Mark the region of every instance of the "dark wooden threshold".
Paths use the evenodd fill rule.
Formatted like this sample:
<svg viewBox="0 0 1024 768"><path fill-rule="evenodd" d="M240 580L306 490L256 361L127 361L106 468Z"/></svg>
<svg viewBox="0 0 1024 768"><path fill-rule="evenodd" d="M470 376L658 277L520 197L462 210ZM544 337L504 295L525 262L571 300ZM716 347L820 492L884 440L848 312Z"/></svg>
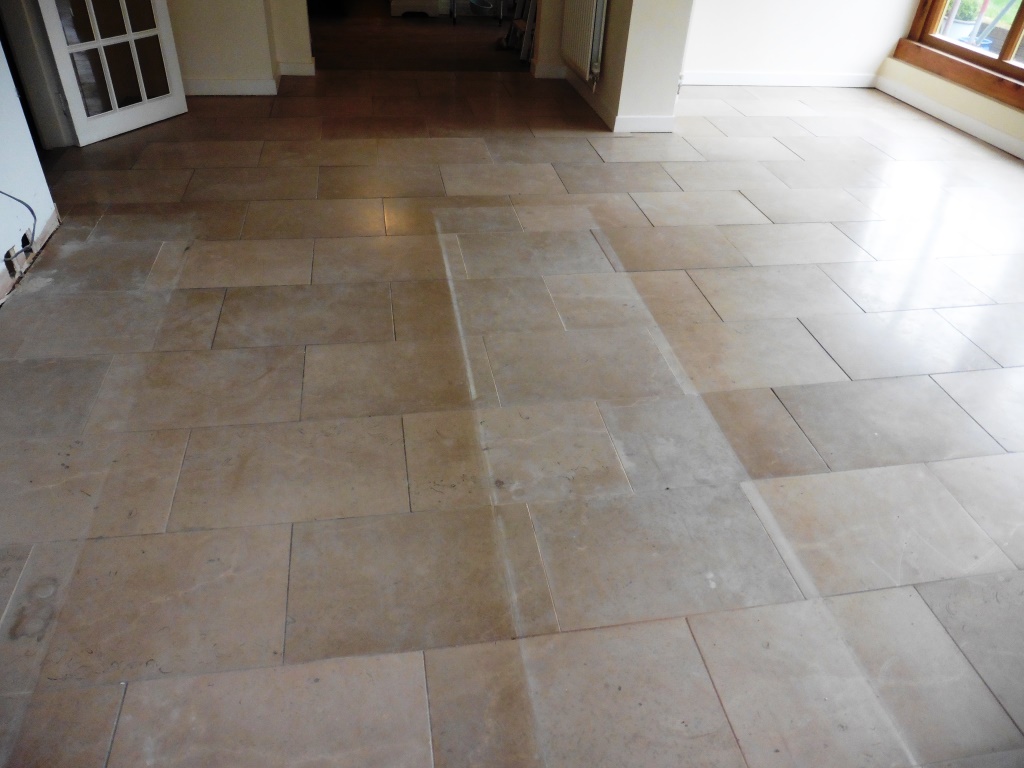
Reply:
<svg viewBox="0 0 1024 768"><path fill-rule="evenodd" d="M1024 82L986 69L947 53L907 39L901 39L897 45L894 58L928 71L946 79L1018 109L1024 110Z"/></svg>

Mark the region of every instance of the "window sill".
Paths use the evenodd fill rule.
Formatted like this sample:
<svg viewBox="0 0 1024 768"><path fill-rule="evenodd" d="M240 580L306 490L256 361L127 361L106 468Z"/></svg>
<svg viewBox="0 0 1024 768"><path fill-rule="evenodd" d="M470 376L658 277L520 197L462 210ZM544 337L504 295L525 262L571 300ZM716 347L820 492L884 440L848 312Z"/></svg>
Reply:
<svg viewBox="0 0 1024 768"><path fill-rule="evenodd" d="M894 58L925 70L1015 108L1024 110L1024 82L986 69L952 55L907 39L901 39L897 45Z"/></svg>

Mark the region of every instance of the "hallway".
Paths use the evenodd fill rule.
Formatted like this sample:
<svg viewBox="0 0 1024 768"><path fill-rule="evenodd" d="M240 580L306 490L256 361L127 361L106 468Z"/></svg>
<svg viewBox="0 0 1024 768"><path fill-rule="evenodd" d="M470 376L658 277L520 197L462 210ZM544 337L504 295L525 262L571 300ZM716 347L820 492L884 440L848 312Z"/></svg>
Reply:
<svg viewBox="0 0 1024 768"><path fill-rule="evenodd" d="M0 604L0 761L19 768L181 766L716 768L915 766L1021 768L1024 744L1024 164L872 89L685 87L673 135L612 135L564 81L533 80L527 73L330 72L283 80L279 97L190 98L189 114L89 147L43 158L64 223L0 313Z"/></svg>

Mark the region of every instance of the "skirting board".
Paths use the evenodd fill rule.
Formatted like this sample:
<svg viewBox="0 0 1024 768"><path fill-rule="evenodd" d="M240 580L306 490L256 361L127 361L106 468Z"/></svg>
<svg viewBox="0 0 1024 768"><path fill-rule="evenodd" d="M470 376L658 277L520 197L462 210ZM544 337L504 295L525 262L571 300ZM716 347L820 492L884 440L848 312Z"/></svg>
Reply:
<svg viewBox="0 0 1024 768"><path fill-rule="evenodd" d="M924 95L903 83L886 77L879 77L876 85L877 89L899 100L1019 158L1024 159L1024 140L1009 135L979 120L940 103Z"/></svg>
<svg viewBox="0 0 1024 768"><path fill-rule="evenodd" d="M784 87L842 87L861 88L874 86L877 77L873 74L848 73L778 72L732 72L710 71L683 71L681 78L682 85L721 85Z"/></svg>
<svg viewBox="0 0 1024 768"><path fill-rule="evenodd" d="M282 61L278 62L279 74L283 76L315 76L315 61L312 57L307 60L291 61Z"/></svg>
<svg viewBox="0 0 1024 768"><path fill-rule="evenodd" d="M183 80L183 84L186 95L195 96L220 95L236 95L243 96L266 95L277 95L277 87L273 78L264 80L190 79Z"/></svg>

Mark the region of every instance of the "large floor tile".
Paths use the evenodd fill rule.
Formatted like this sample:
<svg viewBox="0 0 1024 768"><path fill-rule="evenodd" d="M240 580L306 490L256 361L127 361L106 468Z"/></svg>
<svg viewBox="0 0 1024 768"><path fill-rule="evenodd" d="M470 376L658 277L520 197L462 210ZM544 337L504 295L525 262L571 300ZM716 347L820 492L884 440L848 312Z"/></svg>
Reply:
<svg viewBox="0 0 1024 768"><path fill-rule="evenodd" d="M88 359L67 359L0 361L0 388L8 395L0 406L0 434L6 439L76 435L81 433L87 421L110 362L108 357Z"/></svg>
<svg viewBox="0 0 1024 768"><path fill-rule="evenodd" d="M105 768L125 689L121 684L75 690L40 692L33 696L24 714L24 722L20 736L6 765L27 768Z"/></svg>
<svg viewBox="0 0 1024 768"><path fill-rule="evenodd" d="M612 268L591 231L549 231L491 234L463 234L458 237L468 277L472 278L517 277L582 273L611 272Z"/></svg>
<svg viewBox="0 0 1024 768"><path fill-rule="evenodd" d="M656 324L654 318L645 301L628 275L622 274L585 274L581 275L554 275L545 278L545 284L567 330L592 328L633 326L652 326ZM690 283L691 290L715 320L717 317L684 273L669 273L667 278L681 278Z"/></svg>
<svg viewBox="0 0 1024 768"><path fill-rule="evenodd" d="M841 222L835 225L862 248L879 261L985 255L987 251L972 238L956 231L940 222L928 218L921 220L867 221L861 222Z"/></svg>
<svg viewBox="0 0 1024 768"><path fill-rule="evenodd" d="M506 331L533 331L560 330L564 328L543 280L537 277L395 282L391 287L396 336L398 340L438 338L459 338L462 334L475 335Z"/></svg>
<svg viewBox="0 0 1024 768"><path fill-rule="evenodd" d="M964 257L946 260L945 264L960 276L994 300L1001 303L1024 302L1024 256L1020 255L985 258L968 258Z"/></svg>
<svg viewBox="0 0 1024 768"><path fill-rule="evenodd" d="M193 201L271 200L312 199L317 197L317 168L212 168L195 170L183 199Z"/></svg>
<svg viewBox="0 0 1024 768"><path fill-rule="evenodd" d="M155 680L131 685L127 693L109 763L112 768L129 768L151 762L177 768L193 765L230 765L241 761L253 768L322 763L343 768L427 768L431 765L429 724L422 658L416 654L346 659L280 668L234 672L173 680Z"/></svg>
<svg viewBox="0 0 1024 768"><path fill-rule="evenodd" d="M291 663L329 657L415 650L498 640L557 629L534 536L525 506L482 508L302 524L294 527L288 601L287 660Z"/></svg>
<svg viewBox="0 0 1024 768"><path fill-rule="evenodd" d="M676 162L664 163L663 167L684 191L698 190L734 190L764 188L785 188L785 184L760 163L752 161L714 161L712 162Z"/></svg>
<svg viewBox="0 0 1024 768"><path fill-rule="evenodd" d="M126 291L142 288L162 245L157 240L134 243L101 244L81 241L63 243L48 244L46 249L19 286L33 293L74 293L98 291Z"/></svg>
<svg viewBox="0 0 1024 768"><path fill-rule="evenodd" d="M1008 451L1024 451L1024 367L994 370L944 374L935 377L935 381L979 424Z"/></svg>
<svg viewBox="0 0 1024 768"><path fill-rule="evenodd" d="M393 340L394 336L389 288L386 283L363 283L359 284L330 284L234 288L227 290L214 341L215 348L368 342Z"/></svg>
<svg viewBox="0 0 1024 768"><path fill-rule="evenodd" d="M735 453L751 477L759 478L814 474L827 471L827 466L771 389L753 389L705 393L703 398L723 434L730 442Z"/></svg>
<svg viewBox="0 0 1024 768"><path fill-rule="evenodd" d="M539 138L531 137L489 137L485 140L487 149L495 163L602 163L601 158L587 139L573 137L557 138Z"/></svg>
<svg viewBox="0 0 1024 768"><path fill-rule="evenodd" d="M750 189L744 190L744 194L767 218L776 223L867 221L881 218L878 214L858 200L845 190L837 188L799 189L784 190Z"/></svg>
<svg viewBox="0 0 1024 768"><path fill-rule="evenodd" d="M931 470L988 534L1019 567L1024 566L1024 527L1020 524L1024 512L1024 453L1008 455L956 460L931 464Z"/></svg>
<svg viewBox="0 0 1024 768"><path fill-rule="evenodd" d="M378 141L378 163L382 165L405 166L452 164L469 163L483 163L488 164L492 162L487 143L481 138L407 138L405 139L382 139Z"/></svg>
<svg viewBox="0 0 1024 768"><path fill-rule="evenodd" d="M854 469L995 454L1003 452L999 445L939 387L929 378L912 377L886 380L874 380L780 388L776 393L832 470Z"/></svg>
<svg viewBox="0 0 1024 768"><path fill-rule="evenodd" d="M860 164L847 160L812 160L810 161L788 161L764 163L765 168L781 180L791 189L856 188L884 187L884 181Z"/></svg>
<svg viewBox="0 0 1024 768"><path fill-rule="evenodd" d="M444 195L445 189L438 167L434 165L416 166L377 166L325 167L320 169L318 195L319 199L406 197L426 197Z"/></svg>
<svg viewBox="0 0 1024 768"><path fill-rule="evenodd" d="M502 405L522 405L547 401L642 398L680 393L679 387L654 340L645 329L617 329L573 331L566 332L493 334L486 337L487 350Z"/></svg>
<svg viewBox="0 0 1024 768"><path fill-rule="evenodd" d="M725 238L719 228L709 225L695 226L628 228L611 229L594 233L616 271L631 272L690 269L697 268L747 266L747 262L735 247Z"/></svg>
<svg viewBox="0 0 1024 768"><path fill-rule="evenodd" d="M779 527L779 546L788 548L821 594L840 594L1009 569L1014 566L934 476L921 464L757 481L757 487Z"/></svg>
<svg viewBox="0 0 1024 768"><path fill-rule="evenodd" d="M276 347L275 348L194 352L174 352L116 356L99 392L89 422L90 431L129 431L285 421L297 420L299 413L304 356L302 348Z"/></svg>
<svg viewBox="0 0 1024 768"><path fill-rule="evenodd" d="M107 242L150 240L190 240L197 239L218 240L239 238L247 210L246 202L216 202L204 203L188 202L164 204L155 204L131 202L112 205L105 212L90 236L92 241Z"/></svg>
<svg viewBox="0 0 1024 768"><path fill-rule="evenodd" d="M388 235L434 235L447 233L498 232L519 232L523 229L506 194L496 196L462 196L427 198L384 198L384 213Z"/></svg>
<svg viewBox="0 0 1024 768"><path fill-rule="evenodd" d="M176 170L76 170L64 172L51 190L56 204L63 206L94 202L99 203L171 203L181 201L193 174L191 169Z"/></svg>
<svg viewBox="0 0 1024 768"><path fill-rule="evenodd" d="M587 496L630 493L630 487L596 404L548 405L447 413L407 415L404 420L411 502L413 510L446 509L490 503L496 504Z"/></svg>
<svg viewBox="0 0 1024 768"><path fill-rule="evenodd" d="M796 155L772 137L707 137L694 137L690 142L707 161L742 162L799 160Z"/></svg>
<svg viewBox="0 0 1024 768"><path fill-rule="evenodd" d="M871 263L826 264L820 267L867 312L938 308L991 304L991 299L973 287L942 264L936 262L891 261Z"/></svg>
<svg viewBox="0 0 1024 768"><path fill-rule="evenodd" d="M690 620L693 631L749 766L819 765L844 766L882 765L911 766L930 758L960 757L1003 746L1015 747L1021 735L1010 730L991 697L913 592L901 590L700 616ZM942 707L921 706L938 695L944 703Z"/></svg>
<svg viewBox="0 0 1024 768"><path fill-rule="evenodd" d="M641 162L698 161L703 160L702 156L694 149L692 145L681 137L669 134L634 134L625 136L602 138L597 137L590 139L590 143L606 163Z"/></svg>
<svg viewBox="0 0 1024 768"><path fill-rule="evenodd" d="M396 417L376 417L365 419L192 430L167 526L169 530L247 526L405 512L409 507L402 428Z"/></svg>
<svg viewBox="0 0 1024 768"><path fill-rule="evenodd" d="M564 192L565 188L550 163L521 164L517 163L504 163L499 165L483 164L447 164L440 167L446 193L453 196L556 194ZM604 189L595 191L611 191Z"/></svg>
<svg viewBox="0 0 1024 768"><path fill-rule="evenodd" d="M515 195L510 198L514 206L516 214L525 231L549 231L611 229L627 227L651 227L650 223L629 194L623 193L591 193L593 194Z"/></svg>
<svg viewBox="0 0 1024 768"><path fill-rule="evenodd" d="M410 236L362 237L316 240L314 250L312 283L377 282L416 280L433 280L465 277L465 269L455 236L414 235Z"/></svg>
<svg viewBox="0 0 1024 768"><path fill-rule="evenodd" d="M661 328L678 360L698 391L705 392L842 381L847 378L843 372L797 320L784 318L749 322L705 323Z"/></svg>
<svg viewBox="0 0 1024 768"><path fill-rule="evenodd" d="M1024 366L1024 304L1009 304L972 307L964 307L940 310L939 314L1000 364L1004 366Z"/></svg>
<svg viewBox="0 0 1024 768"><path fill-rule="evenodd" d="M385 235L384 206L381 199L357 199L353 200L282 200L254 201L249 204L241 236L245 240L362 237Z"/></svg>
<svg viewBox="0 0 1024 768"><path fill-rule="evenodd" d="M800 319L825 349L852 379L868 379L973 370L997 367L997 363L939 315L930 310L808 317Z"/></svg>
<svg viewBox="0 0 1024 768"><path fill-rule="evenodd" d="M821 223L798 223L796 224L746 225L722 227L721 231L751 265L758 266L795 264L813 264L854 261L870 261L872 257L831 224Z"/></svg>
<svg viewBox="0 0 1024 768"><path fill-rule="evenodd" d="M42 681L46 687L64 687L280 664L283 650L285 605L288 577L288 526L96 540L85 544L43 666Z"/></svg>
<svg viewBox="0 0 1024 768"><path fill-rule="evenodd" d="M313 240L262 240L258 241L195 241L187 251L187 259L177 283L179 288L225 287L265 285L300 285L309 283L313 258Z"/></svg>
<svg viewBox="0 0 1024 768"><path fill-rule="evenodd" d="M377 142L372 139L355 139L351 140L317 141L270 141L264 142L258 165L272 167L297 166L341 166L374 165L377 161Z"/></svg>
<svg viewBox="0 0 1024 768"><path fill-rule="evenodd" d="M738 485L655 492L636 496L549 502L530 505L561 629L566 630L619 624L801 599L800 592Z"/></svg>
<svg viewBox="0 0 1024 768"><path fill-rule="evenodd" d="M458 340L416 341L313 346L307 350L303 390L302 419L315 419L408 413L435 410L454 410L470 407L487 407L497 405L497 399L484 345L478 336Z"/></svg>
<svg viewBox="0 0 1024 768"><path fill-rule="evenodd" d="M809 131L792 118L783 116L722 116L711 118L710 124L724 135L732 137L763 137L802 136L811 135Z"/></svg>
<svg viewBox="0 0 1024 768"><path fill-rule="evenodd" d="M744 195L736 191L696 190L681 192L637 192L632 195L637 204L654 226L757 224L770 222Z"/></svg>
<svg viewBox="0 0 1024 768"><path fill-rule="evenodd" d="M619 162L599 165L589 164L572 165L568 164L559 164L554 167L566 190L571 194L619 192L627 193L640 192L679 192L679 187L657 162Z"/></svg>
<svg viewBox="0 0 1024 768"><path fill-rule="evenodd" d="M154 142L147 145L140 154L133 167L137 169L151 168L156 169L195 168L244 167L256 166L259 162L263 144L258 141L202 141L198 142Z"/></svg>

